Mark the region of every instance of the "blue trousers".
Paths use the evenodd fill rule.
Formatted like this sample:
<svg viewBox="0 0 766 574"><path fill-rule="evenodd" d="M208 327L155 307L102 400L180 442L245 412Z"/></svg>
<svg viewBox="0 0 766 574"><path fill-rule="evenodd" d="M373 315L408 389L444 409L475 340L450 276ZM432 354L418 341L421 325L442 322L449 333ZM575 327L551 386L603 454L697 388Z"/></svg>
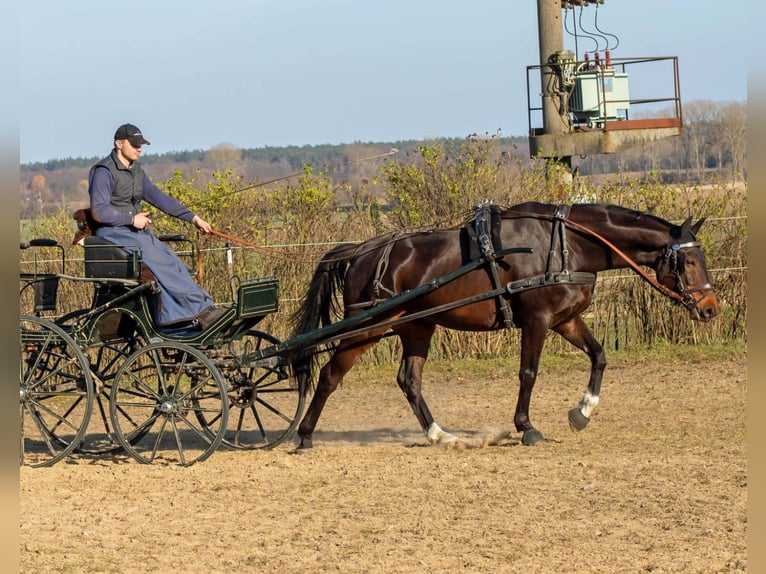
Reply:
<svg viewBox="0 0 766 574"><path fill-rule="evenodd" d="M142 262L151 270L157 281L160 292L161 306L154 305L155 323L159 326L192 319L202 311L213 306L213 300L209 293L194 281L187 267L181 260L166 244L155 237L149 229L139 230L128 227L112 227L104 226L97 229L96 235L124 247L130 251L140 250Z"/></svg>

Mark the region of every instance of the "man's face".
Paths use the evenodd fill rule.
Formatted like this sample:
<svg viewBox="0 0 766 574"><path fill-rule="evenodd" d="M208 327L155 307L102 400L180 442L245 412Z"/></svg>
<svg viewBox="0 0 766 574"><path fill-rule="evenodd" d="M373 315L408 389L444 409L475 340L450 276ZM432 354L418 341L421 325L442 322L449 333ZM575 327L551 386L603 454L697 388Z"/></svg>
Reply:
<svg viewBox="0 0 766 574"><path fill-rule="evenodd" d="M136 161L139 157L141 153L142 147L141 145L136 146L130 143L129 139L123 139L121 140L115 140L115 146L119 154L121 154L124 158L130 162Z"/></svg>

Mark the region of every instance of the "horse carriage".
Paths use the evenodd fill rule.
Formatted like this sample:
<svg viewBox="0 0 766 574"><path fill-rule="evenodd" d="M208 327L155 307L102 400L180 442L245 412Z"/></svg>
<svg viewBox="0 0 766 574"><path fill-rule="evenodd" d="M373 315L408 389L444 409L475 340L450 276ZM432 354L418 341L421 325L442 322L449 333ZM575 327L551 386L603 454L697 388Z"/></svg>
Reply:
<svg viewBox="0 0 766 574"><path fill-rule="evenodd" d="M527 445L545 438L529 421L529 404L546 333L551 328L591 358L591 376L582 400L568 414L572 430L583 430L597 402L605 363L604 351L581 317L591 300L598 271L630 266L661 293L687 309L693 319L707 321L719 312L697 233L703 220L675 225L655 216L615 206L522 204L503 210L487 201L478 204L466 225L450 229L389 234L360 243L339 245L324 255L292 320L296 330L286 342L256 328L263 318L278 310L278 281L275 276L235 281L234 298L211 326L191 324L164 331L154 324L148 300L156 286L142 271L140 253L91 235L83 240L85 275L68 275L63 247L48 238L21 243L21 250L60 250L60 270L22 272L20 290L33 292L34 311L20 317L20 352L21 464L47 467L74 453L93 455L123 452L143 463L188 465L205 460L221 445L242 450L272 448L291 439L297 429L301 448L311 448L313 432L326 401L361 354L384 337L397 334L403 345L397 381L429 440L442 443L456 439L437 425L421 393L421 374L435 326L474 331L521 329L520 389L513 423ZM56 314L57 288L62 280L93 284L91 306L61 315ZM332 355L313 382L319 356L326 351ZM333 322L341 294L343 318ZM194 243L180 234L162 240ZM306 415L301 420L307 396L315 389ZM653 278L642 267L655 269Z"/></svg>

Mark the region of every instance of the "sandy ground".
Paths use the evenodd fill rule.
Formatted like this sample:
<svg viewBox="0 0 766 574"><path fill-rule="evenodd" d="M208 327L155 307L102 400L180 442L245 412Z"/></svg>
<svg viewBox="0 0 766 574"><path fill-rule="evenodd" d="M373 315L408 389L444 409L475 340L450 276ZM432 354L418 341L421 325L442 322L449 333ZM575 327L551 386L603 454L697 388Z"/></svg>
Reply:
<svg viewBox="0 0 766 574"><path fill-rule="evenodd" d="M464 439L459 447L429 446L393 379L395 369L349 375L344 386L330 399L316 433L314 450L296 453L290 444L269 452L217 451L207 460L191 467L142 465L124 457L68 458L50 468L20 468L20 551L22 572L128 572L302 572L386 573L519 572L541 573L742 572L747 570L746 367L743 359L712 362L685 361L682 352L667 359L608 367L599 407L587 430L575 435L568 428L566 412L580 399L587 377L585 365L543 369L532 402L532 420L549 440L536 447L523 447L511 421L517 393L514 364L473 381L456 365L426 377L425 394L440 426Z"/></svg>

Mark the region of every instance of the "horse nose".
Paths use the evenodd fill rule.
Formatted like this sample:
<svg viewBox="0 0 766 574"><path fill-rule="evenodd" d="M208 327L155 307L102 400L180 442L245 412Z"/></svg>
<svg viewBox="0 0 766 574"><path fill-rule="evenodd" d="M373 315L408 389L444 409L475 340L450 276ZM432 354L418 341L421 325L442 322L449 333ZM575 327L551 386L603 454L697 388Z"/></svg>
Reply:
<svg viewBox="0 0 766 574"><path fill-rule="evenodd" d="M700 315L700 320L705 321L710 321L718 315L719 311L718 301L714 295L709 295L700 300L697 307Z"/></svg>

